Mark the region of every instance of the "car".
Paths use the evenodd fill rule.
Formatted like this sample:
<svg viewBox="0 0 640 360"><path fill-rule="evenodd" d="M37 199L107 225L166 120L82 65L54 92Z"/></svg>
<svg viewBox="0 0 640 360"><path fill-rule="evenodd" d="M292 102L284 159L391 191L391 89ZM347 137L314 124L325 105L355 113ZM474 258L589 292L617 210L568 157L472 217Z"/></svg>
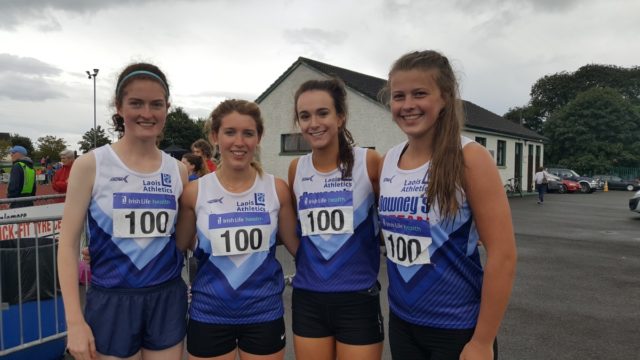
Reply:
<svg viewBox="0 0 640 360"><path fill-rule="evenodd" d="M636 212L640 213L640 191L637 191L633 197L629 200L629 206L630 210Z"/></svg>
<svg viewBox="0 0 640 360"><path fill-rule="evenodd" d="M629 191L640 190L640 180L637 179L633 180L625 180L618 176L612 175L593 175L593 179L598 179L603 182L606 182L609 190L625 190Z"/></svg>
<svg viewBox="0 0 640 360"><path fill-rule="evenodd" d="M575 181L567 179L562 179L554 175L545 172L545 175L548 181L547 186L547 191L550 192L566 193L567 192L575 192L581 190L580 184Z"/></svg>
<svg viewBox="0 0 640 360"><path fill-rule="evenodd" d="M573 170L565 168L557 168L553 167L546 170L549 173L559 177L563 179L567 179L575 181L579 183L581 188L581 193L590 193L594 192L598 189L602 189L604 183L594 179L587 177L581 176Z"/></svg>

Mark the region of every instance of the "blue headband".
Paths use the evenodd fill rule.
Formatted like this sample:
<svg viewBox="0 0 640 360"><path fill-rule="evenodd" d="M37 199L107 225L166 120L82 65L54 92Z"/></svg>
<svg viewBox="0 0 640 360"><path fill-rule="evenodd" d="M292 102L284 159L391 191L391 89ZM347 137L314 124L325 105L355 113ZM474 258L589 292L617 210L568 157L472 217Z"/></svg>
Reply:
<svg viewBox="0 0 640 360"><path fill-rule="evenodd" d="M169 96L169 91L167 86L160 76L152 72L144 70L138 70L130 73L123 78L122 79L118 84L116 90L116 95L120 93L121 88L123 83L124 84L126 80L135 76L139 76L143 75L150 76L159 81L167 93L167 96Z"/></svg>

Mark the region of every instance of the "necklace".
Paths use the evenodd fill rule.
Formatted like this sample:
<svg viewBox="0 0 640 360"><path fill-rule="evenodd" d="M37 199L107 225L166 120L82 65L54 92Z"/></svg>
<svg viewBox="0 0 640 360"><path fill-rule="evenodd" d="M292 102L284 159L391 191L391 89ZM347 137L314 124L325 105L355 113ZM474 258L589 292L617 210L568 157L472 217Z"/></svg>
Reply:
<svg viewBox="0 0 640 360"><path fill-rule="evenodd" d="M253 184L255 180L255 172L252 172L251 175L237 181L233 181L229 182L224 177L224 173L218 170L216 175L218 180L225 189L231 192L239 193L248 190Z"/></svg>

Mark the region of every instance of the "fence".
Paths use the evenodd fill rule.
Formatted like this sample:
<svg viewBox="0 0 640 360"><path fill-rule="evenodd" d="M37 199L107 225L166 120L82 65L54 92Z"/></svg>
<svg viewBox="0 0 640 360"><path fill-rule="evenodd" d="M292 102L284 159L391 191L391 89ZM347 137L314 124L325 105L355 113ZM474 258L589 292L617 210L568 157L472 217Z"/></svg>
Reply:
<svg viewBox="0 0 640 360"><path fill-rule="evenodd" d="M57 275L57 253L62 204L46 205L0 211L0 310L0 356L3 360L34 359L60 359L63 355L65 346L66 330L64 311ZM45 202L51 197L36 197L32 200ZM3 199L0 203L11 202Z"/></svg>

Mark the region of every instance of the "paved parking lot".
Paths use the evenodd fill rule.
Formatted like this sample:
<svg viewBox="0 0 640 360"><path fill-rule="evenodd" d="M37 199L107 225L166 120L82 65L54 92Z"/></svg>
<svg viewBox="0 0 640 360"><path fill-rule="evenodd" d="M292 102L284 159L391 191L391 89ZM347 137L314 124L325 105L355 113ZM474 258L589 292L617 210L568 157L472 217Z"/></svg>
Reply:
<svg viewBox="0 0 640 360"><path fill-rule="evenodd" d="M510 199L514 221L519 255L517 277L511 303L500 334L500 347L505 359L640 359L640 214L629 211L628 200L633 194L622 190L589 194L549 194L543 206L536 205L534 198Z"/></svg>

